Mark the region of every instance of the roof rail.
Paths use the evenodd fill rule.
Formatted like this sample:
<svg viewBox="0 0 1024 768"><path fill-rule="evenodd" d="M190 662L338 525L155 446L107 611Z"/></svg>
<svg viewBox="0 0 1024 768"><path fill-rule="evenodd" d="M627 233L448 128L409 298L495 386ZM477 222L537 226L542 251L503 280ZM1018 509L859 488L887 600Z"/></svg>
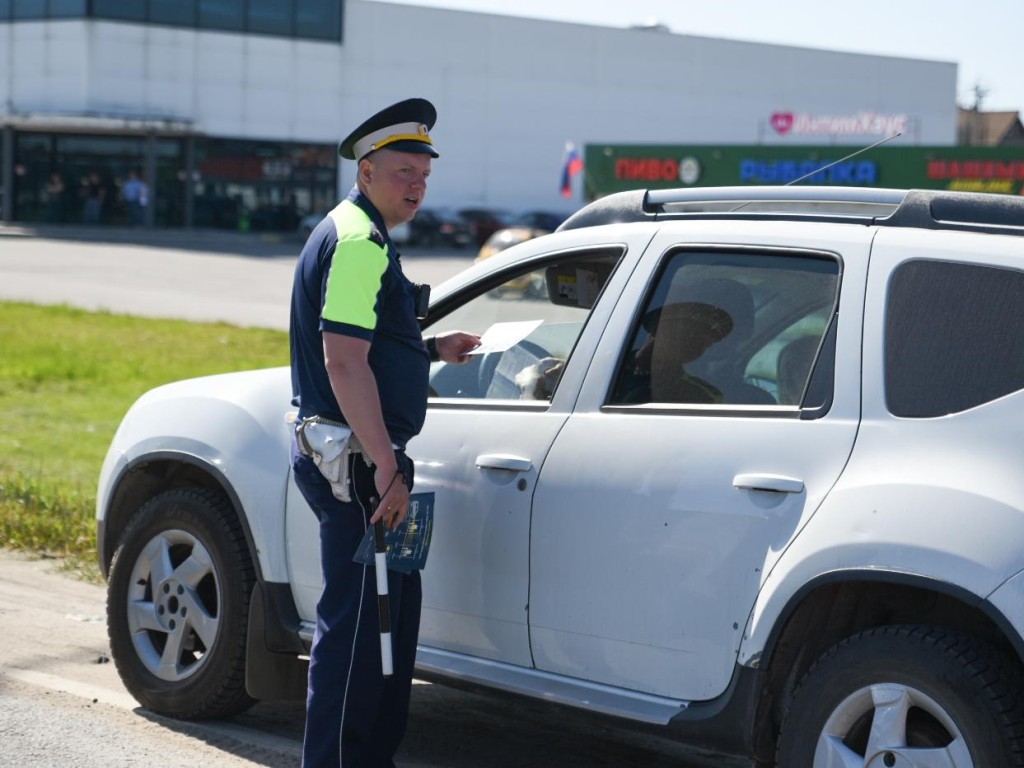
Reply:
<svg viewBox="0 0 1024 768"><path fill-rule="evenodd" d="M1024 236L1024 197L999 194L834 186L744 186L690 188L659 190L636 190L612 194L587 205L564 222L558 231L615 223L688 219L732 219L828 221L898 227L970 231Z"/></svg>
<svg viewBox="0 0 1024 768"><path fill-rule="evenodd" d="M923 190L909 190L903 202L891 216L875 223L885 226L967 231L1024 236L1024 197L1004 194Z"/></svg>

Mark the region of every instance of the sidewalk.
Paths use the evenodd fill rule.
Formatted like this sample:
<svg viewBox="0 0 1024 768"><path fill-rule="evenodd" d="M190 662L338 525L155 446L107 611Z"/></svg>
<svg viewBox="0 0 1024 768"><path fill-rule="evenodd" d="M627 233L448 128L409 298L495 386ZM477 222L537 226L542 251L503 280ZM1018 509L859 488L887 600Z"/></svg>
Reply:
<svg viewBox="0 0 1024 768"><path fill-rule="evenodd" d="M70 224L0 224L0 243L9 238L27 238L68 242L104 243L152 248L164 248L187 251L228 254L253 257L297 257L304 243L299 234L286 232L243 232L215 229L156 228ZM453 249L400 246L403 257L418 258L449 258L462 260L467 267L477 254L475 248L457 250Z"/></svg>
<svg viewBox="0 0 1024 768"><path fill-rule="evenodd" d="M183 250L226 253L251 256L297 256L302 246L301 238L296 234L284 232L242 232L212 229L157 228L132 227L90 226L78 224L56 225L12 224L0 224L0 238L13 237L26 237L34 239L122 244Z"/></svg>

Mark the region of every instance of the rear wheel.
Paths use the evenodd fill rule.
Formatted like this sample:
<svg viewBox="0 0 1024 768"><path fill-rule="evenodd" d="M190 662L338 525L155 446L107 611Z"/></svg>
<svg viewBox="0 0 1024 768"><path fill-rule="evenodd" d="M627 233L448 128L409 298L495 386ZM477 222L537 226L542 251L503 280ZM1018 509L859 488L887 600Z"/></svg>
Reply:
<svg viewBox="0 0 1024 768"><path fill-rule="evenodd" d="M924 626L890 626L867 631L837 644L811 668L797 690L781 730L777 765L816 768L896 768L986 768L1024 765L1024 717L1022 681L1018 664L973 638Z"/></svg>
<svg viewBox="0 0 1024 768"><path fill-rule="evenodd" d="M131 519L117 547L111 567L107 601L108 630L113 658L126 688L144 706L157 713L184 719L224 717L242 712L254 703L245 690L245 646L249 599L254 583L254 570L242 531L226 498L213 490L197 488L171 489L149 500Z"/></svg>

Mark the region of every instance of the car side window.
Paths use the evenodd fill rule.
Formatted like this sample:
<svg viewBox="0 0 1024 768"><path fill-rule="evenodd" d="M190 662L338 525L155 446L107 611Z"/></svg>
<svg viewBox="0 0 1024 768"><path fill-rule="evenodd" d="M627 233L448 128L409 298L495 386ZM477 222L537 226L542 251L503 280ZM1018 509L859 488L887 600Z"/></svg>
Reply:
<svg viewBox="0 0 1024 768"><path fill-rule="evenodd" d="M665 404L771 406L821 405L831 397L813 382L824 382L831 388L831 357L826 354L829 328L834 318L839 280L839 264L834 258L778 254L680 251L669 255L639 315L608 401L612 405Z"/></svg>
<svg viewBox="0 0 1024 768"><path fill-rule="evenodd" d="M457 307L429 325L424 334L432 335L458 329L479 333L483 338L482 352L473 354L468 362L462 364L432 363L430 375L430 398L473 398L491 400L550 400L573 349L607 280L621 257L621 249L576 253L533 266L531 270L507 273L496 286L493 281L481 292L464 297Z"/></svg>
<svg viewBox="0 0 1024 768"><path fill-rule="evenodd" d="M935 417L960 412L1024 388L1024 272L1006 268L922 260L913 260L898 267L892 275L887 300L885 339L885 384L887 407L893 415L911 418Z"/></svg>

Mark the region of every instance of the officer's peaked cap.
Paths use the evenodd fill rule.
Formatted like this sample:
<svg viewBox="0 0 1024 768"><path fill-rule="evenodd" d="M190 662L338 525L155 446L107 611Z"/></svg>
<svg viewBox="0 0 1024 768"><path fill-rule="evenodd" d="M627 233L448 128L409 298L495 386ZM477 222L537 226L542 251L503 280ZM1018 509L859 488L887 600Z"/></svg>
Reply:
<svg viewBox="0 0 1024 768"><path fill-rule="evenodd" d="M433 157L439 156L428 133L436 121L436 110L432 103L423 98L410 98L387 107L365 121L348 135L340 144L338 152L344 159L357 160L375 150L385 148L406 152L429 154Z"/></svg>

